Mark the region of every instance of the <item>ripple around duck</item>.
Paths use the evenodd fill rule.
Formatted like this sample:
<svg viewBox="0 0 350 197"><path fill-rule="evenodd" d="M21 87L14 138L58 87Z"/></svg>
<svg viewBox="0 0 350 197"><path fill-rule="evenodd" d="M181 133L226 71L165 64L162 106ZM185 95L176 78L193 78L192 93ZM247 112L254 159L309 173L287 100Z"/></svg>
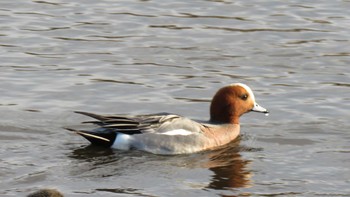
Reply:
<svg viewBox="0 0 350 197"><path fill-rule="evenodd" d="M252 21L250 20L242 17L226 16L222 16L216 15L218 16L212 15L213 16L203 15L199 15L191 13L179 13L179 15L165 15L168 16L182 18L207 18L218 19L222 19L233 20L231 19L242 21Z"/></svg>
<svg viewBox="0 0 350 197"><path fill-rule="evenodd" d="M225 27L220 27L208 26L204 28L206 29L221 30L227 31L238 32L330 32L327 30L315 29L307 28L303 28L285 29L276 29L262 28L244 29L235 28Z"/></svg>
<svg viewBox="0 0 350 197"><path fill-rule="evenodd" d="M136 85L146 85L144 84L131 81L124 81L126 80L121 81L109 79L90 79L93 81L100 82L115 83L125 84Z"/></svg>

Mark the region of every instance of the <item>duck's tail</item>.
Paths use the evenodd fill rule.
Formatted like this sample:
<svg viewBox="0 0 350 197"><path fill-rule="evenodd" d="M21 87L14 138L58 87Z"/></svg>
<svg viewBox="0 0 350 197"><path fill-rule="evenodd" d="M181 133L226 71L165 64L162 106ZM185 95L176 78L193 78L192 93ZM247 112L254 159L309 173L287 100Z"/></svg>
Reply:
<svg viewBox="0 0 350 197"><path fill-rule="evenodd" d="M106 147L111 147L113 144L116 138L117 134L116 132L108 130L100 131L94 131L78 130L69 128L65 128L65 129L76 133L80 135L89 141L94 145Z"/></svg>

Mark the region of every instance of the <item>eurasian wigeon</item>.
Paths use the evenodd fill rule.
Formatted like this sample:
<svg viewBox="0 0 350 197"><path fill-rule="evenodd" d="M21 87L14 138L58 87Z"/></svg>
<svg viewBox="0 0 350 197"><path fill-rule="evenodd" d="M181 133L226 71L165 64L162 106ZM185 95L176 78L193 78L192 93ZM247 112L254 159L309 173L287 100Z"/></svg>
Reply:
<svg viewBox="0 0 350 197"><path fill-rule="evenodd" d="M240 132L239 117L245 113L252 111L269 114L267 110L256 103L254 95L252 91L247 85L240 83L235 83L219 89L212 99L210 109L210 121L195 121L179 115L165 113L144 115L101 115L85 112L75 112L77 113L89 116L97 120L86 122L98 125L99 127L91 131L71 129L67 129L73 131L87 139L94 145L109 147L124 150L136 149L158 154L180 154L193 153L210 149L227 144L236 138Z"/></svg>
<svg viewBox="0 0 350 197"><path fill-rule="evenodd" d="M28 195L26 196L29 197L65 197L60 192L55 189L42 189L40 190L35 192Z"/></svg>

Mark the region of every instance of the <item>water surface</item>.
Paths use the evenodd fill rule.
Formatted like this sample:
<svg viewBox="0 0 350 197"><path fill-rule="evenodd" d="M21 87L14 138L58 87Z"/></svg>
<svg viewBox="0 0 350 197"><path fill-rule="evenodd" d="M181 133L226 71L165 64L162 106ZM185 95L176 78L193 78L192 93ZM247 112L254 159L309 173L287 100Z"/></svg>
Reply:
<svg viewBox="0 0 350 197"><path fill-rule="evenodd" d="M20 1L1 0L0 5L0 115L0 190L0 196L22 196L41 188L56 188L67 196L350 196L350 136L349 132L350 86L349 76L350 70L350 34L349 1L229 1L101 1ZM72 133L65 131L62 127L77 126L88 119L72 112L78 110L100 113L142 113L171 112L197 119L208 119L208 110L211 98L218 88L234 82L245 83L252 87L258 102L271 111L270 117L251 113L241 118L242 136L237 140L218 150L190 155L160 156L137 151L128 152L87 146L88 142Z"/></svg>

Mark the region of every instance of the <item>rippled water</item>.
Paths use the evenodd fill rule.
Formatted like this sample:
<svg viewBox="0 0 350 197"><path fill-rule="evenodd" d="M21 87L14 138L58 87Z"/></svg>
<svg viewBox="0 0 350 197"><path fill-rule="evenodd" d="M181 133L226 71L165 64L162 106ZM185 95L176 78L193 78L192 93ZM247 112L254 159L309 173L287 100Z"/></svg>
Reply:
<svg viewBox="0 0 350 197"><path fill-rule="evenodd" d="M0 117L0 196L22 196L41 188L56 188L67 196L285 196L350 196L350 135L349 131L350 105L350 32L349 1L230 1L159 1L59 1L53 0L19 1L1 0L0 5ZM86 146L89 142L61 128L78 125L87 118L71 113L78 110L102 113L151 113L167 111L198 119L207 119L210 99L217 89L233 82L247 83L252 87L260 104L272 111L268 117L258 114L248 114L241 118L242 137L219 150L190 155L172 156L160 156L136 151L126 152Z"/></svg>

